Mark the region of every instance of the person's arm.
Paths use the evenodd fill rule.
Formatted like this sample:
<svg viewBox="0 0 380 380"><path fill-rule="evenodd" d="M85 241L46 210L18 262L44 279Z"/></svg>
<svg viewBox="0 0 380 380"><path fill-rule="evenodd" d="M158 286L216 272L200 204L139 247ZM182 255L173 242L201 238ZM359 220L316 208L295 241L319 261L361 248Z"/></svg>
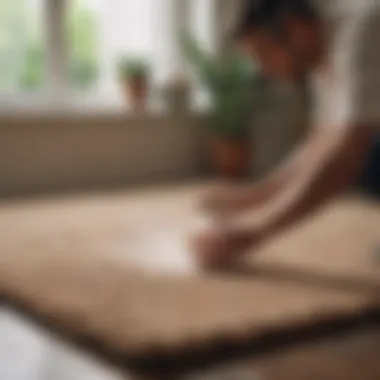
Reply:
<svg viewBox="0 0 380 380"><path fill-rule="evenodd" d="M344 128L339 128L338 132L332 132L326 129L313 134L298 157L302 165L297 177L266 205L261 209L257 210L251 215L247 214L236 221L240 229L245 230L251 229L256 234L262 235L262 238L267 238L285 227L307 215L335 195L340 193L354 181L363 165L370 147L372 135L368 126L348 125Z"/></svg>
<svg viewBox="0 0 380 380"><path fill-rule="evenodd" d="M275 198L260 209L253 210L230 220L225 220L222 225L216 225L195 237L193 244L198 261L208 268L216 268L227 265L249 249L266 240L284 228L300 220L335 195L339 193L351 183L358 173L364 161L370 145L371 133L369 128L357 125L352 125L339 132L323 131L311 135L297 156L300 164L298 174Z"/></svg>
<svg viewBox="0 0 380 380"><path fill-rule="evenodd" d="M307 143L298 148L282 163L272 172L259 181L252 184L238 184L234 183L230 184L218 185L215 188L211 189L203 200L203 206L211 211L231 213L236 213L245 209L257 206L269 201L292 181L303 167L303 160L299 158L302 156L304 151L308 149Z"/></svg>

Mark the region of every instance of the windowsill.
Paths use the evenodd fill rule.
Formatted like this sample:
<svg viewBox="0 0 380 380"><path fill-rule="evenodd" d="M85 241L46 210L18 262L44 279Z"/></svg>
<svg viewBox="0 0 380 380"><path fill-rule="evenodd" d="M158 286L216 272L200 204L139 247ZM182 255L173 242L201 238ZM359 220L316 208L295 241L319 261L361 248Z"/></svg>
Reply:
<svg viewBox="0 0 380 380"><path fill-rule="evenodd" d="M19 97L15 99L10 98L0 101L0 118L13 118L17 119L22 118L31 118L60 117L64 118L81 117L118 116L127 117L144 114L145 115L152 115L156 116L165 113L165 108L157 103L149 101L146 109L142 112L135 112L127 103L113 97L107 96L84 96L74 95L64 100L57 98L54 100L48 100L50 96L41 94L34 97Z"/></svg>
<svg viewBox="0 0 380 380"><path fill-rule="evenodd" d="M64 100L55 99L48 101L49 97L47 94L38 94L35 96L8 98L0 98L0 120L4 119L11 121L27 120L30 121L45 119L58 118L65 120L101 119L105 118L120 119L133 119L171 117L179 114L172 113L164 102L160 99L149 99L146 107L140 110L134 109L127 101L119 96L109 95L110 96L96 94L91 96L74 94ZM206 113L209 107L201 102L191 102L189 109L180 115L182 116L201 115Z"/></svg>

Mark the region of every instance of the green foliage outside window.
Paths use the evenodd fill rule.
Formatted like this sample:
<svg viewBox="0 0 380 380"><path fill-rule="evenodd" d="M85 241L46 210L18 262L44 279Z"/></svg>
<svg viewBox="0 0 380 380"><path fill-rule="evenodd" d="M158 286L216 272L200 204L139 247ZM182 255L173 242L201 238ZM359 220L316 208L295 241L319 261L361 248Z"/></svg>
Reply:
<svg viewBox="0 0 380 380"><path fill-rule="evenodd" d="M69 34L68 38L69 54L69 73L71 85L79 89L85 89L90 87L95 84L98 76L98 62L97 27L95 14L94 10L86 6L84 1L78 0L72 0L72 5L69 10L68 19L68 28Z"/></svg>
<svg viewBox="0 0 380 380"><path fill-rule="evenodd" d="M44 79L44 52L42 47L40 43L36 42L31 43L27 50L25 57L25 63L19 79L19 88L27 90L34 90L40 86Z"/></svg>
<svg viewBox="0 0 380 380"><path fill-rule="evenodd" d="M43 3L39 0L15 0L11 1L0 1L0 92L16 91L28 91L41 88L45 80L46 68L46 60L45 39L43 35L42 17L43 11L41 7ZM66 26L67 33L67 44L69 60L69 81L72 86L78 89L87 89L96 83L98 76L98 57L96 12L82 0L70 0L68 9Z"/></svg>

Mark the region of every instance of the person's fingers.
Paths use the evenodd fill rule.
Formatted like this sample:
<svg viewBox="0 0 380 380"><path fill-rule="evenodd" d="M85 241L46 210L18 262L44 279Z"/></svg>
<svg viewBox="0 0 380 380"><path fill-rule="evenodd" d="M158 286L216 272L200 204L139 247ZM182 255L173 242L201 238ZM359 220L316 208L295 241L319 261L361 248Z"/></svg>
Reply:
<svg viewBox="0 0 380 380"><path fill-rule="evenodd" d="M250 231L235 231L222 230L218 231L211 231L198 235L194 241L194 245L193 247L197 262L204 268L213 269L220 269L230 265L233 261L238 259L242 255L247 252L247 250L255 244L255 235Z"/></svg>
<svg viewBox="0 0 380 380"><path fill-rule="evenodd" d="M208 212L227 216L232 214L236 211L238 211L239 199L238 195L230 191L216 193L208 195L202 200L201 207L204 210Z"/></svg>
<svg viewBox="0 0 380 380"><path fill-rule="evenodd" d="M216 188L209 190L203 197L201 201L205 208L211 208L219 205L221 198L222 200L225 196L226 190L224 187L223 189L219 188Z"/></svg>
<svg viewBox="0 0 380 380"><path fill-rule="evenodd" d="M203 233L196 236L193 240L193 248L196 259L199 264L204 267L213 266L215 262L217 262L224 253L225 245L226 244L225 239L222 235L212 231L208 231Z"/></svg>

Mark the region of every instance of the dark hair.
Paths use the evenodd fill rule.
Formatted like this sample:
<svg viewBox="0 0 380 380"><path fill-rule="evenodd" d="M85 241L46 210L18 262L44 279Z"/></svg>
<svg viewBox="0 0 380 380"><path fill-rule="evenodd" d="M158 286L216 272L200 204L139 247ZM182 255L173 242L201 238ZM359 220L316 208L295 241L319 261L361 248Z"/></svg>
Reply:
<svg viewBox="0 0 380 380"><path fill-rule="evenodd" d="M235 30L235 38L241 38L254 29L261 27L273 27L277 29L282 19L285 15L294 15L307 20L313 20L317 17L318 13L313 3L313 0L248 0L244 6L240 20Z"/></svg>

